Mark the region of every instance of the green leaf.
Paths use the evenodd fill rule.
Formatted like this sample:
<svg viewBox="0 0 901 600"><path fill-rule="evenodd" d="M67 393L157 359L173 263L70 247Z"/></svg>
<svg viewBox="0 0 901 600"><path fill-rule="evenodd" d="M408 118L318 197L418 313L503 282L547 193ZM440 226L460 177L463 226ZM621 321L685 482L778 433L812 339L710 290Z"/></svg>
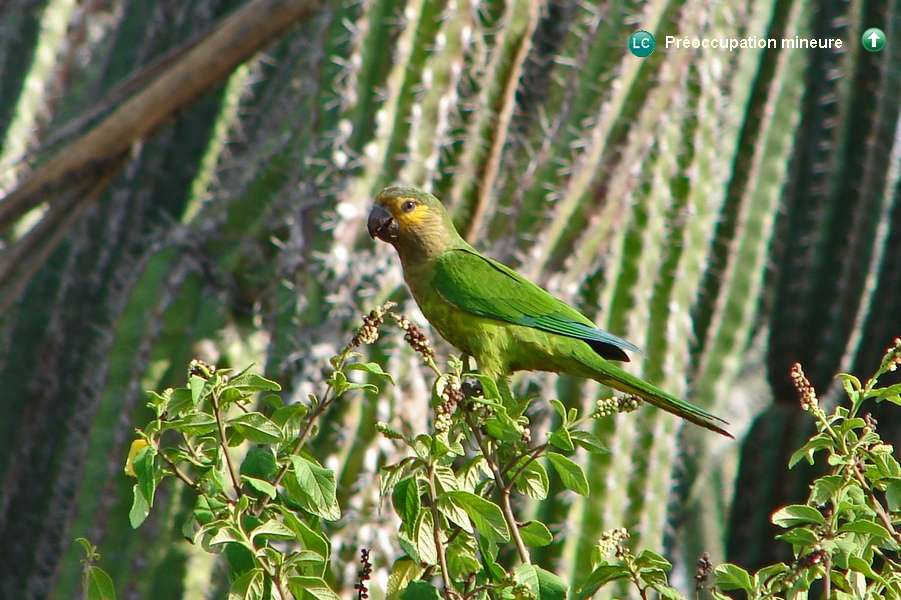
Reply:
<svg viewBox="0 0 901 600"><path fill-rule="evenodd" d="M883 525L871 520L858 520L851 522L845 523L839 528L839 532L849 532L872 535L882 539L892 539L892 535Z"/></svg>
<svg viewBox="0 0 901 600"><path fill-rule="evenodd" d="M394 486L405 476L407 468L414 459L411 457L407 457L395 465L382 466L379 470L379 478L380 504L389 492L393 490Z"/></svg>
<svg viewBox="0 0 901 600"><path fill-rule="evenodd" d="M486 537L493 541L508 542L510 534L500 508L495 504L473 493L465 491L455 491L447 494L452 501L466 512L481 535Z"/></svg>
<svg viewBox="0 0 901 600"><path fill-rule="evenodd" d="M542 500L547 497L549 486L549 482L547 473L543 465L537 461L531 461L514 480L514 484L517 491L531 498Z"/></svg>
<svg viewBox="0 0 901 600"><path fill-rule="evenodd" d="M822 477L814 482L811 497L811 501L817 504L826 504L842 488L845 483L843 477L836 475L828 475Z"/></svg>
<svg viewBox="0 0 901 600"><path fill-rule="evenodd" d="M266 480L246 475L241 475L242 480L253 489L266 495L271 499L275 499L277 495L277 489L273 484Z"/></svg>
<svg viewBox="0 0 901 600"><path fill-rule="evenodd" d="M901 383L897 383L883 388L879 388L872 390L872 393L876 395L876 401L889 400L895 403L899 402L891 398L898 398L901 393Z"/></svg>
<svg viewBox="0 0 901 600"><path fill-rule="evenodd" d="M490 478L491 474L490 469L486 460L480 453L466 462L457 471L456 476L458 483L458 489L474 492L477 486L486 478Z"/></svg>
<svg viewBox="0 0 901 600"><path fill-rule="evenodd" d="M793 454L789 461L788 467L791 468L803 458L806 458L809 464L813 465L815 461L813 457L816 451L824 449L834 449L834 444L830 436L824 433L819 433L811 439Z"/></svg>
<svg viewBox="0 0 901 600"><path fill-rule="evenodd" d="M218 528L209 540L208 545L213 546L233 542L243 546L246 540L243 537L242 533L236 529L232 524L224 524Z"/></svg>
<svg viewBox="0 0 901 600"><path fill-rule="evenodd" d="M725 590L732 590L739 589L744 590L747 594L752 595L754 590L751 578L748 572L739 566L729 563L725 563L715 567L716 580L715 585Z"/></svg>
<svg viewBox="0 0 901 600"><path fill-rule="evenodd" d="M852 375L845 373L838 373L835 378L841 380L843 386L848 395L853 399L857 396L861 389L861 384L858 378Z"/></svg>
<svg viewBox="0 0 901 600"><path fill-rule="evenodd" d="M547 457L556 471L562 482L565 487L583 496L589 495L589 484L582 468L572 460L560 454L554 453L548 453Z"/></svg>
<svg viewBox="0 0 901 600"><path fill-rule="evenodd" d="M365 363L354 363L346 366L344 370L357 370L366 372L372 375L376 376L389 382L393 385L394 381L391 375L383 370L383 369L378 363L372 362Z"/></svg>
<svg viewBox="0 0 901 600"><path fill-rule="evenodd" d="M195 406L191 390L187 388L175 388L172 392L168 399L164 412L168 412L171 415L181 415L189 410L193 410Z"/></svg>
<svg viewBox="0 0 901 600"><path fill-rule="evenodd" d="M603 586L613 581L630 578L631 576L629 569L622 565L616 565L602 564L593 570L577 592L575 596L576 600L584 600L592 597Z"/></svg>
<svg viewBox="0 0 901 600"><path fill-rule="evenodd" d="M146 500L149 508L153 506L154 497L157 481L154 470L154 459L156 455L156 449L152 446L145 446L136 453L133 462L134 470L137 478L139 490Z"/></svg>
<svg viewBox="0 0 901 600"><path fill-rule="evenodd" d="M824 539L820 542L823 549L832 556L834 566L840 569L848 569L848 558L852 555L858 553L863 545L860 541L859 537L851 534L844 534L831 539Z"/></svg>
<svg viewBox="0 0 901 600"><path fill-rule="evenodd" d="M86 600L117 600L113 583L109 575L100 568L96 566L91 566L87 568L85 579L86 586L85 595Z"/></svg>
<svg viewBox="0 0 901 600"><path fill-rule="evenodd" d="M525 563L517 566L514 570L514 574L519 583L527 585L536 596L537 600L563 600L567 597L568 586L563 579L556 575L547 571L536 565Z"/></svg>
<svg viewBox="0 0 901 600"><path fill-rule="evenodd" d="M642 550L635 560L635 565L640 569L647 569L652 568L669 572L673 568L671 563L662 556L649 550Z"/></svg>
<svg viewBox="0 0 901 600"><path fill-rule="evenodd" d="M229 383L229 387L235 388L239 388L244 391L248 392L269 391L281 391L281 387L277 382L273 381L254 373L245 372L234 377Z"/></svg>
<svg viewBox="0 0 901 600"><path fill-rule="evenodd" d="M797 527L789 530L784 533L777 536L775 538L786 542L796 546L811 546L819 542L819 540L815 533L809 529L804 527Z"/></svg>
<svg viewBox="0 0 901 600"><path fill-rule="evenodd" d="M272 414L271 419L282 432L283 439L288 440L294 440L299 436L304 424L304 419L309 411L307 406L299 402L279 408Z"/></svg>
<svg viewBox="0 0 901 600"><path fill-rule="evenodd" d="M85 538L81 537L75 539L75 543L77 543L82 546L85 552L86 558L91 561L99 560L99 556L97 553L97 548L91 544L91 542Z"/></svg>
<svg viewBox="0 0 901 600"><path fill-rule="evenodd" d="M288 579L288 589L295 598L306 598L311 597L317 600L340 600L340 598L328 585L322 577L315 577L291 575Z"/></svg>
<svg viewBox="0 0 901 600"><path fill-rule="evenodd" d="M431 511L426 510L420 512L419 518L416 523L415 534L414 538L417 552L419 555L420 560L430 565L434 565L438 563L438 552L435 540L435 535L434 524Z"/></svg>
<svg viewBox="0 0 901 600"><path fill-rule="evenodd" d="M568 426L567 416L567 412L565 407L562 402L558 399L550 399L549 402L561 418L563 427Z"/></svg>
<svg viewBox="0 0 901 600"><path fill-rule="evenodd" d="M498 548L496 542L492 541L485 536L478 536L477 541L478 547L484 570L489 580L497 582L505 578L507 574L503 567L497 563Z"/></svg>
<svg viewBox="0 0 901 600"><path fill-rule="evenodd" d="M331 550L329 539L319 531L313 529L304 521L298 518L288 507L281 505L277 505L278 510L280 511L283 517L285 525L294 533L296 538L300 540L303 548L314 552L325 559L330 558Z"/></svg>
<svg viewBox="0 0 901 600"><path fill-rule="evenodd" d="M412 448L416 454L424 463L431 463L431 456L433 445L433 439L430 435L424 434L419 434L413 441Z"/></svg>
<svg viewBox="0 0 901 600"><path fill-rule="evenodd" d="M477 573L481 570L482 566L480 562L475 555L475 542L470 537L467 541L471 544L471 548L456 542L467 536L457 536L456 540L448 546L446 555L448 570L453 581L457 581L466 580L469 576Z"/></svg>
<svg viewBox="0 0 901 600"><path fill-rule="evenodd" d="M550 444L565 451L573 451L575 447L569 431L564 426L551 432L548 439Z"/></svg>
<svg viewBox="0 0 901 600"><path fill-rule="evenodd" d="M306 510L327 520L335 521L339 519L341 514L336 495L336 485L335 476L333 472L314 463L306 458L296 455L289 455L293 469L290 477L286 476L283 482L290 498L296 502Z"/></svg>
<svg viewBox="0 0 901 600"><path fill-rule="evenodd" d="M230 542L225 542L222 553L226 558L233 576L238 577L250 572L256 568L257 563L253 552L242 543Z"/></svg>
<svg viewBox="0 0 901 600"><path fill-rule="evenodd" d="M412 476L398 482L395 486L392 495L392 503L398 516L402 522L402 526L407 535L412 536L418 520L421 509L421 496L418 481L416 477Z"/></svg>
<svg viewBox="0 0 901 600"><path fill-rule="evenodd" d="M434 471L436 485L439 494L450 491L456 491L459 487L456 477L452 469L447 466L435 466Z"/></svg>
<svg viewBox="0 0 901 600"><path fill-rule="evenodd" d="M139 489L137 484L133 486L133 501L129 516L129 521L133 529L137 529L142 524L149 514L150 507L144 496Z"/></svg>
<svg viewBox="0 0 901 600"><path fill-rule="evenodd" d="M277 425L260 413L256 412L250 412L238 416L228 421L228 424L241 434L245 438L253 443L262 444L270 444L278 442L282 439L282 432Z"/></svg>
<svg viewBox="0 0 901 600"><path fill-rule="evenodd" d="M261 569L254 569L235 579L231 585L228 596L228 600L259 600L263 598L264 588L264 577Z"/></svg>
<svg viewBox="0 0 901 600"><path fill-rule="evenodd" d="M440 600L441 597L437 589L431 584L427 582L419 580L410 581L400 596L401 600Z"/></svg>
<svg viewBox="0 0 901 600"><path fill-rule="evenodd" d="M755 589L765 584L771 579L777 576L787 573L791 570L785 563L777 563L760 569L754 576L754 583Z"/></svg>
<svg viewBox="0 0 901 600"><path fill-rule="evenodd" d="M203 412L191 412L178 419L166 423L165 428L184 433L190 436L201 436L209 434L217 429L217 425L213 415Z"/></svg>
<svg viewBox="0 0 901 600"><path fill-rule="evenodd" d="M450 498L446 495L442 495L437 498L436 505L439 511L451 522L470 534L474 533L472 522L466 512L461 508L452 502Z"/></svg>
<svg viewBox="0 0 901 600"><path fill-rule="evenodd" d="M821 525L826 521L820 511L813 507L805 505L789 505L780 509L773 514L772 519L773 524L785 528L811 523L817 525Z"/></svg>
<svg viewBox="0 0 901 600"><path fill-rule="evenodd" d="M872 467L868 465L864 474L872 482L881 485L891 478L901 477L901 467L895 458L890 454L892 447L881 443L881 441L877 434L872 432L861 436L860 445L865 447L874 444L878 444L872 446L870 454L873 463ZM888 447L888 452L884 451Z"/></svg>
<svg viewBox="0 0 901 600"><path fill-rule="evenodd" d="M685 600L685 597L680 594L677 590L663 583L655 582L652 586L658 593L660 598L671 600Z"/></svg>
<svg viewBox="0 0 901 600"><path fill-rule="evenodd" d="M191 401L193 406L198 406L203 399L210 394L213 386L210 381L197 375L191 375L188 384L191 394Z"/></svg>
<svg viewBox="0 0 901 600"><path fill-rule="evenodd" d="M518 528L523 541L527 546L538 547L547 546L553 542L553 536L545 524L539 521L531 521Z"/></svg>
<svg viewBox="0 0 901 600"><path fill-rule="evenodd" d="M419 578L424 569L415 561L408 557L402 557L394 562L392 569L389 575L386 590L386 596L389 598L396 598L408 586L410 582Z"/></svg>
<svg viewBox="0 0 901 600"><path fill-rule="evenodd" d="M249 534L250 539L254 542L256 537L260 536L264 536L268 538L283 539L294 539L295 535L292 530L282 523L274 519L270 519L264 523L254 528Z"/></svg>
<svg viewBox="0 0 901 600"><path fill-rule="evenodd" d="M878 574L874 571L869 563L856 556L851 556L848 561L849 567L852 570L861 573L866 577L885 585L886 581Z"/></svg>
<svg viewBox="0 0 901 600"><path fill-rule="evenodd" d="M515 442L522 440L522 432L513 419L502 409L498 409L494 416L486 420L484 425L487 433L492 437L500 441Z"/></svg>
<svg viewBox="0 0 901 600"><path fill-rule="evenodd" d="M275 457L271 451L265 448L254 447L249 449L240 467L240 474L255 478L267 480L273 479L276 475L279 469Z"/></svg>
<svg viewBox="0 0 901 600"><path fill-rule="evenodd" d="M228 505L220 501L215 498L211 498L205 495L199 495L196 501L193 515L201 525L206 525L215 519L218 512Z"/></svg>
<svg viewBox="0 0 901 600"><path fill-rule="evenodd" d="M893 478L888 484L885 491L887 505L890 512L898 512L901 508L901 479Z"/></svg>
<svg viewBox="0 0 901 600"><path fill-rule="evenodd" d="M599 438L592 433L584 430L570 430L570 435L574 442L589 452L596 455L609 455L610 451L607 447L603 445Z"/></svg>

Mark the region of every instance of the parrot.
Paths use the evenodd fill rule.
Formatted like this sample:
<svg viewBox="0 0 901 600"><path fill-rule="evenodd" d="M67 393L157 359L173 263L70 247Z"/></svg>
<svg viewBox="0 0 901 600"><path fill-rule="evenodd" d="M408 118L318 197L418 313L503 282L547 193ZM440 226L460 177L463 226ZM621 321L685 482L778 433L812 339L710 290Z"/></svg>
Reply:
<svg viewBox="0 0 901 600"><path fill-rule="evenodd" d="M465 355L474 357L480 374L505 384L508 376L517 371L545 371L592 379L622 392L638 396L646 402L695 424L731 438L726 421L670 394L617 366L613 361L630 361L627 351L641 353L640 349L628 341L600 329L587 317L505 265L481 254L460 236L444 206L433 194L412 187L392 186L384 189L376 197L367 221L368 234L393 246L399 256L405 282L423 315L440 335Z"/></svg>

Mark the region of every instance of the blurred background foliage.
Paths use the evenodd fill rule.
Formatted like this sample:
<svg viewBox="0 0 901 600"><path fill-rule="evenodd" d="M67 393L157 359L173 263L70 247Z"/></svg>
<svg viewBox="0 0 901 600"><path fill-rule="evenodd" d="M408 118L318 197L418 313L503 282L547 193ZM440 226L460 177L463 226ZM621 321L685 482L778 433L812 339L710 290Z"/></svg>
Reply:
<svg viewBox="0 0 901 600"><path fill-rule="evenodd" d="M458 225L475 247L519 269L608 328L644 348L648 357L630 365L658 384L730 420L738 442L727 441L650 408L598 423L598 433L614 452L603 460L588 459L592 499L568 501L559 492L522 509L555 524L556 542L532 557L572 582L586 572L590 548L604 529L629 526L635 545L661 551L676 562L676 582L687 590L701 551L754 569L773 559L769 515L777 505L806 498L804 473L786 470L787 457L808 433L787 373L796 360L825 397L838 370L868 373L901 328L901 43L901 0L681 0L374 0L315 2L212 0L22 0L0 3L0 301L0 595L5 598L68 598L79 594L80 554L71 541L82 535L97 544L122 598L225 597L224 567L181 539L180 527L193 500L170 488L161 490L153 516L138 532L128 526L131 483L121 471L134 426L149 419L144 391L182 384L191 357L240 368L254 361L295 400L319 389L325 359L345 343L362 313L390 297L420 322L390 248L369 241L364 224L372 196L396 181L430 189L448 204ZM398 429L423 430L431 382L398 336L387 336L372 351L397 378L397 388L338 407L314 445L319 459L338 472L344 519L328 531L336 548L335 589L351 589L358 547L370 547L377 570L397 557L390 509L377 510L377 467L394 457L372 428L377 417ZM189 99L162 116L120 111L181 65L234 10L290 26L250 40L266 51L228 67L228 79L194 91L189 76L170 90ZM666 50L666 35L700 38L841 38L841 50ZM587 406L604 393L595 383L526 373L517 379L517 390ZM655 35L659 49L644 60L627 53L626 39L639 28ZM890 41L881 53L863 52L859 36L876 25ZM146 126L103 140L104 126L123 114ZM93 130L111 151L95 154L82 143ZM44 181L47 165L84 160ZM885 421L882 436L901 442L901 425ZM533 414L536 440L552 415ZM233 46L255 35L239 28Z"/></svg>

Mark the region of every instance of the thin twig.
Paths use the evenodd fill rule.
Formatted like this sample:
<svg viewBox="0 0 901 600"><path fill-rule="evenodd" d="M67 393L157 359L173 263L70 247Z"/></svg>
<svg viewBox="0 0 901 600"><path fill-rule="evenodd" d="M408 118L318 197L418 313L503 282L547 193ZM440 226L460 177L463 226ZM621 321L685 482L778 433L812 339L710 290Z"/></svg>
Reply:
<svg viewBox="0 0 901 600"><path fill-rule="evenodd" d="M237 498L241 498L243 494L227 448L228 447L224 422L222 421L221 408L219 401L218 393L214 391L211 397L211 402L220 437L222 451L225 457L226 465L236 493Z"/></svg>
<svg viewBox="0 0 901 600"><path fill-rule="evenodd" d="M298 454L306 442L311 432L318 417L322 415L335 399L333 387L329 386L326 390L321 400L310 412L308 416L307 425L300 433L295 443L290 452L290 456ZM276 487L280 484L290 468L290 461L286 461L271 484ZM259 516L262 512L269 501L269 497L264 495L259 500L253 511L254 516ZM334 372L341 371L345 366L350 350L349 346L341 352L338 364Z"/></svg>
<svg viewBox="0 0 901 600"><path fill-rule="evenodd" d="M854 476L867 494L875 511L886 528L896 541L901 542L901 534L896 529L889 516L886 512L861 473L853 466L851 468Z"/></svg>
<svg viewBox="0 0 901 600"><path fill-rule="evenodd" d="M548 448L549 443L545 443L531 449L526 453L511 461L502 471L502 475L507 475L511 468L524 457L528 456L529 457L516 471L509 479L508 488L512 489L512 486L517 478L518 478L531 463L538 459L543 451Z"/></svg>
<svg viewBox="0 0 901 600"><path fill-rule="evenodd" d="M470 413L466 413L466 420L475 437L481 451L489 465L493 474L497 490L500 495L501 507L502 512L518 551L521 561L527 564L531 564L530 554L521 537L512 508L510 501L510 490L506 485L497 462L488 450L487 446L478 428L473 421Z"/></svg>
<svg viewBox="0 0 901 600"><path fill-rule="evenodd" d="M160 451L159 454L173 472L174 475L181 480L197 493L200 494L202 493L198 485L173 462L164 452Z"/></svg>
<svg viewBox="0 0 901 600"><path fill-rule="evenodd" d="M430 508L432 516L433 524L432 531L441 570L441 575L445 591L445 597L450 598L455 598L459 597L454 588L450 578L447 561L445 545L441 540L440 521L440 512L438 509L437 502L433 501ZM434 465L430 465L428 473L429 475L428 480L430 498L437 500L438 495L437 487L435 481L435 474Z"/></svg>

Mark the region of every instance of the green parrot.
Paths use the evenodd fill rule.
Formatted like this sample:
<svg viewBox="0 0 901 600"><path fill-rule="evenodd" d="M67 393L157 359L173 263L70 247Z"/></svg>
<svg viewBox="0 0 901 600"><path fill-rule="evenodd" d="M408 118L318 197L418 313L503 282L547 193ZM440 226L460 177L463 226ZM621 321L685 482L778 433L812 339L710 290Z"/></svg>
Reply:
<svg viewBox="0 0 901 600"><path fill-rule="evenodd" d="M533 370L563 373L594 380L624 392L637 395L647 402L693 423L732 438L720 425L729 423L662 390L616 366L612 361L630 361L625 351L641 352L629 342L597 328L591 320L506 266L480 254L459 235L442 203L432 194L411 187L388 187L377 195L367 223L369 234L394 246L401 260L405 281L423 314L441 336L462 352L475 358L481 373L503 384L507 376L518 370Z"/></svg>

